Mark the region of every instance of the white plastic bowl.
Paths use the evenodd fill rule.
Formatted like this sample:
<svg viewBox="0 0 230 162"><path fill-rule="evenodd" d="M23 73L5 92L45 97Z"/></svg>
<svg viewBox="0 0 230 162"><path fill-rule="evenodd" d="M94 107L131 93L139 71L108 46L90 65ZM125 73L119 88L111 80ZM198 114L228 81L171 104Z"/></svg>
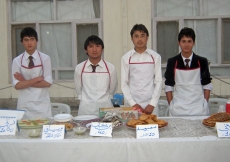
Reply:
<svg viewBox="0 0 230 162"><path fill-rule="evenodd" d="M85 133L86 129L86 127L74 127L73 130L75 133L75 134L79 135L83 135Z"/></svg>

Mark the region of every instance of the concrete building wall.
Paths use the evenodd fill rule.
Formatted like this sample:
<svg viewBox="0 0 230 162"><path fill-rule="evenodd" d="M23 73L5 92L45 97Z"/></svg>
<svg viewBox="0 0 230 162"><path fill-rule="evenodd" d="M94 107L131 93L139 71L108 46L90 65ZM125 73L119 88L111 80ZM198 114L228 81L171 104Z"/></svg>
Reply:
<svg viewBox="0 0 230 162"><path fill-rule="evenodd" d="M104 55L104 59L112 63L116 66L118 75L119 83L118 90L117 92L121 93L120 84L120 61L122 56L134 47L130 39L130 31L133 25L137 23L142 23L148 28L150 36L148 43L148 47L151 48L152 45L151 38L152 33L151 28L151 0L146 0L142 1L138 0L103 0L103 39L105 44ZM0 89L11 86L11 81L9 78L11 77L11 73L10 69L12 60L9 59L10 54L8 48L9 50L9 43L10 45L8 33L10 32L8 26L8 13L7 0L0 0L0 41ZM50 95L52 99L62 98L67 100L62 102L69 102L70 98L73 102L73 104L77 104L77 96L75 91L73 82L59 82L57 83L68 87L72 87L74 89L67 88L60 86L54 84L50 89ZM225 96L229 96L230 86L215 79L213 79L213 93L217 95ZM18 95L17 91L13 87L0 90L0 100L7 99L16 99ZM225 77L225 82L230 82L230 77ZM166 96L162 90L162 97ZM161 71L164 73L164 70ZM0 106L1 108L1 101Z"/></svg>

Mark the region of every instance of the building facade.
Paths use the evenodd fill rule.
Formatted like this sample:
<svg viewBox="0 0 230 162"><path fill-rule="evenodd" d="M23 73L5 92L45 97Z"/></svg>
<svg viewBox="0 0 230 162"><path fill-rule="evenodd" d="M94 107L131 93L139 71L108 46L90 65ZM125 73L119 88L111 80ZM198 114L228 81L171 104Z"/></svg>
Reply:
<svg viewBox="0 0 230 162"><path fill-rule="evenodd" d="M70 102L77 104L77 96L74 88L73 77L74 70L76 65L87 58L83 46L84 41L89 35L93 34L97 35L103 39L105 45L103 58L115 65L117 70L119 83L117 92L121 94L120 81L120 62L121 58L125 53L133 48L129 33L133 25L138 23L142 23L148 28L150 35L148 43L148 47L158 52L162 57L162 75L164 75L167 58L171 57L179 53L180 50L177 43L177 35L180 29L186 26L191 27L195 30L197 36L194 48L194 52L207 58L210 62L210 70L213 77L213 88L212 95L226 98L229 97L230 85L228 84L230 81L230 34L229 30L230 24L230 0L146 0L142 1L138 0L73 0L69 1L63 0L1 0L0 3L0 59L0 101L7 100L17 99L18 95L17 91L12 87L11 80L11 65L13 58L23 52L19 37L20 30L27 25L37 29L39 40L37 49L51 56L54 83L49 90L52 100L68 99L62 102ZM162 88L162 97L166 96Z"/></svg>

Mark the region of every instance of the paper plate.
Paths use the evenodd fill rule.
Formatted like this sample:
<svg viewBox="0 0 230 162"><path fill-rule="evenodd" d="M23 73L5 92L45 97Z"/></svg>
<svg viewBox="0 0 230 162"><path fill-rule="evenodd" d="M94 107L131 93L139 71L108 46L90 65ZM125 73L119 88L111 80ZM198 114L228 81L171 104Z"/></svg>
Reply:
<svg viewBox="0 0 230 162"><path fill-rule="evenodd" d="M58 114L54 116L54 120L58 122L66 122L72 120L73 116L69 114Z"/></svg>
<svg viewBox="0 0 230 162"><path fill-rule="evenodd" d="M81 121L90 120L98 118L96 115L83 115L79 116L73 117L73 120Z"/></svg>

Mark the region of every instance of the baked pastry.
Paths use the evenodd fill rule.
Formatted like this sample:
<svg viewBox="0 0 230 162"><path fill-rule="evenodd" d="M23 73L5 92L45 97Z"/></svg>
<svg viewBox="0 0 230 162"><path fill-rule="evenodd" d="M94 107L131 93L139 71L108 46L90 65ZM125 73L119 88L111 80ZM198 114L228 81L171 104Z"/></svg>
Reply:
<svg viewBox="0 0 230 162"><path fill-rule="evenodd" d="M208 118L203 120L203 124L210 127L214 127L217 121L218 122L224 122L230 120L230 114L229 114L225 112L220 112L215 114L214 114L209 117Z"/></svg>
<svg viewBox="0 0 230 162"><path fill-rule="evenodd" d="M148 114L143 114L138 118L140 119L131 119L131 120L127 122L127 126L135 128L137 124L138 125L142 125L153 124L158 124L159 129L160 128L168 125L168 122L164 120L158 119L157 120L157 116L153 114L147 115Z"/></svg>

